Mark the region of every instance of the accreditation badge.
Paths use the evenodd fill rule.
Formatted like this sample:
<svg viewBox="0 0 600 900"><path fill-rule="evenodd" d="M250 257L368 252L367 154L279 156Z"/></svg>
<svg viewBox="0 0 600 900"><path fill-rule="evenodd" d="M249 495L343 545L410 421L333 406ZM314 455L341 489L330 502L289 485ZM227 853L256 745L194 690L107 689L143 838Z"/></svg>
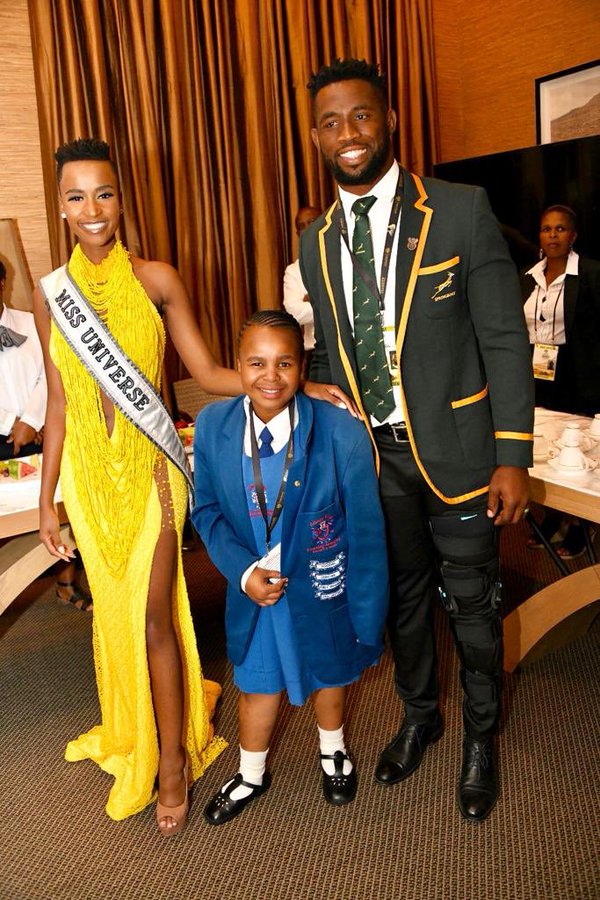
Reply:
<svg viewBox="0 0 600 900"><path fill-rule="evenodd" d="M384 343L386 355L391 382L393 386L399 386L400 382L396 343L396 333L394 325L388 325L383 327L384 339Z"/></svg>
<svg viewBox="0 0 600 900"><path fill-rule="evenodd" d="M559 347L557 345L547 344L535 343L533 353L533 368L534 378L551 382L555 379L557 359Z"/></svg>

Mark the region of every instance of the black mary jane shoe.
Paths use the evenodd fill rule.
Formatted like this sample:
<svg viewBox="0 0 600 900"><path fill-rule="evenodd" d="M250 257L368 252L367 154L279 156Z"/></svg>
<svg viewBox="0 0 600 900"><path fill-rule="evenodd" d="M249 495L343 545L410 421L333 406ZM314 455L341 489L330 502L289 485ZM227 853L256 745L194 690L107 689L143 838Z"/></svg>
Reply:
<svg viewBox="0 0 600 900"><path fill-rule="evenodd" d="M204 817L211 825L219 825L227 823L240 814L249 803L266 792L271 784L271 777L269 772L265 772L262 785L254 785L243 780L242 775L238 772L225 789L221 788L204 809ZM240 799L232 799L231 794L238 786L244 786L252 789L252 793Z"/></svg>
<svg viewBox="0 0 600 900"><path fill-rule="evenodd" d="M339 750L332 755L320 754L320 760L334 760L334 775L329 775L322 769L322 786L325 799L331 804L337 806L345 805L353 800L356 794L357 786L357 780L355 768L347 775L343 774L344 761L351 759L348 755Z"/></svg>
<svg viewBox="0 0 600 900"><path fill-rule="evenodd" d="M493 742L491 739L479 741L465 736L463 746L463 759L460 778L457 793L457 799L460 812L464 819L473 823L483 822L491 813L496 803L499 791L499 787Z"/></svg>

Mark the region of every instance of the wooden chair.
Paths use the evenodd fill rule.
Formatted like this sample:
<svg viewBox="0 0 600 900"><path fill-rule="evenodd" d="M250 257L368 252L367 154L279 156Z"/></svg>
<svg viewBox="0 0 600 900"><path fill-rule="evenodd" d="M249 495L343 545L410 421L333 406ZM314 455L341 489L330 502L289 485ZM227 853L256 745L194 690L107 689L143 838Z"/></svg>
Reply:
<svg viewBox="0 0 600 900"><path fill-rule="evenodd" d="M224 399L222 396L210 394L201 389L194 379L188 378L173 383L173 390L175 398L176 409L179 414L186 413L191 419L195 420L199 412L207 405L215 401Z"/></svg>

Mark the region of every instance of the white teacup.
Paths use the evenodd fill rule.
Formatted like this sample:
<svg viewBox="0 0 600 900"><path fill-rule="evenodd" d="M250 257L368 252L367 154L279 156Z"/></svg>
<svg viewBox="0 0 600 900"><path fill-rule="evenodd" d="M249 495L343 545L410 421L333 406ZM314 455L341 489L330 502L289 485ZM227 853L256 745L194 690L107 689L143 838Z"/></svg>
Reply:
<svg viewBox="0 0 600 900"><path fill-rule="evenodd" d="M600 440L600 413L595 415L590 425L589 430L589 434L594 438Z"/></svg>
<svg viewBox="0 0 600 900"><path fill-rule="evenodd" d="M579 447L582 443L582 434L579 424L571 424L566 426L562 433L560 440L562 447Z"/></svg>
<svg viewBox="0 0 600 900"><path fill-rule="evenodd" d="M578 446L563 446L558 454L551 452L551 457L556 458L559 467L572 471L588 471L595 467L594 461L588 458Z"/></svg>

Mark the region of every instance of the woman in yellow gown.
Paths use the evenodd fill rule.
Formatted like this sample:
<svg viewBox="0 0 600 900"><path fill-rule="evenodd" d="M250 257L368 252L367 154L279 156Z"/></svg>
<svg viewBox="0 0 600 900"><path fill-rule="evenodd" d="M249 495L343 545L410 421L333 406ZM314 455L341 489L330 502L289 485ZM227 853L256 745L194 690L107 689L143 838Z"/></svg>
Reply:
<svg viewBox="0 0 600 900"><path fill-rule="evenodd" d="M185 478L179 469L110 401L52 321L48 308L54 297L37 288L34 293L34 314L44 353L48 387L40 508L40 538L52 555L65 560L73 554L60 543L59 525L53 501L59 473L64 501L86 570L94 602L93 643L102 722L67 745L66 760L91 759L115 778L105 810L117 821L138 812L157 797L155 785L158 774L157 822L162 835L174 835L184 827L188 812L188 788L225 746L224 740L214 737L210 719L221 688L202 678L182 568L181 535L187 500ZM68 265L68 274L126 355L158 392L165 341L164 323L187 369L205 391L232 396L242 391L238 373L217 365L203 340L181 278L169 264L132 257L116 238L121 213L118 178L106 143L94 139L80 139L61 146L56 153L60 211L78 241ZM337 386L306 384L310 396L356 409ZM63 266L41 281L46 292L64 278Z"/></svg>
<svg viewBox="0 0 600 900"><path fill-rule="evenodd" d="M158 826L165 836L179 832L187 819L188 787L223 749L225 741L214 737L210 718L221 688L202 678L181 561L181 534L187 503L186 481L180 470L106 397L51 319L41 289L34 292L36 322L44 350L49 392L40 501L40 537L52 554L65 560L71 553L61 544L53 499L59 473L64 500L94 597L93 646L102 722L67 745L66 760L91 759L115 778L106 807L109 816L120 820L141 810L156 797L155 781L158 773ZM116 238L120 215L119 188L108 145L91 138L64 145L56 153L61 212L78 241L67 267L70 275L119 345L158 391L167 328L188 370L209 392L233 395L241 390L238 374L217 365L202 338L178 273L167 264L131 257Z"/></svg>

